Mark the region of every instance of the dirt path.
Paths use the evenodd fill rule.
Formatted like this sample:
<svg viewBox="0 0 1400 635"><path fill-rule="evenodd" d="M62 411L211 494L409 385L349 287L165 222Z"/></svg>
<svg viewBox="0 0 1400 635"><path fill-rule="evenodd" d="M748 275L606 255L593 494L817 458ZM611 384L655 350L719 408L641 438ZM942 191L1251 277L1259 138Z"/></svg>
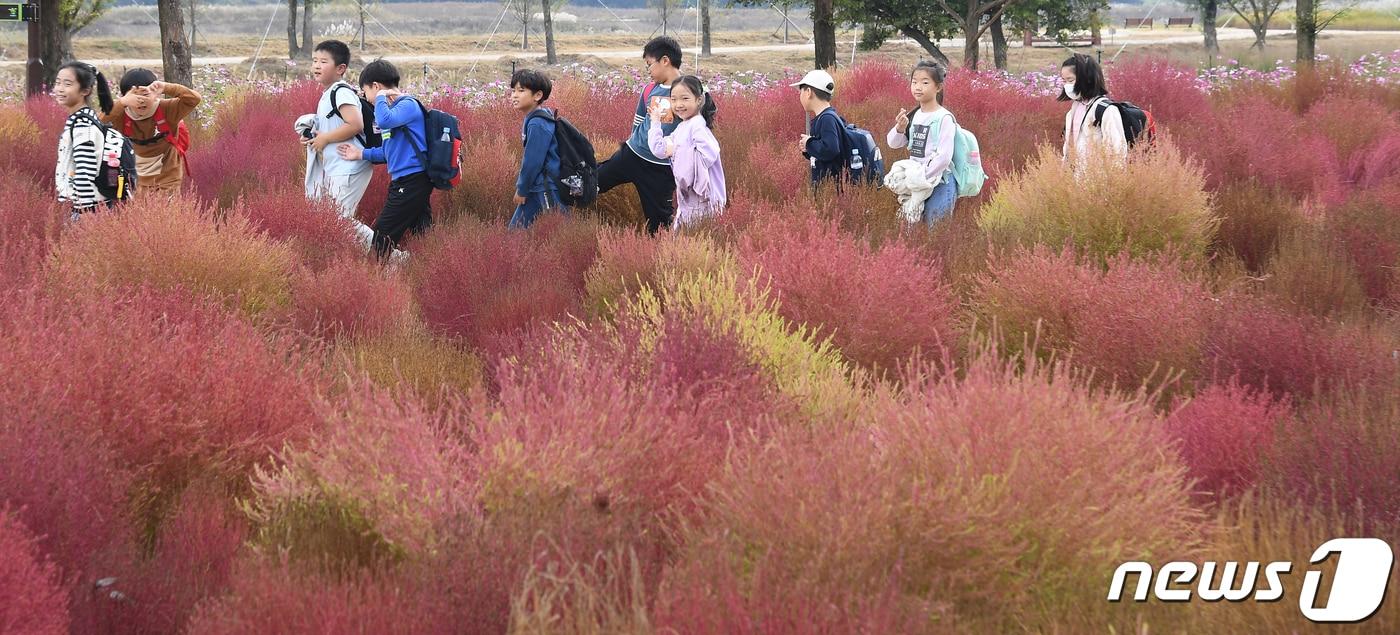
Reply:
<svg viewBox="0 0 1400 635"><path fill-rule="evenodd" d="M544 59L544 52L493 50L485 53L399 54L388 56L393 61L406 64L446 64L481 63L492 64L517 60ZM1195 31L1173 33L1140 31L1135 29L1122 29L1105 37L1103 48L1108 55L1122 48L1161 45L1187 45L1200 43L1202 35ZM787 53L802 53L813 51L812 43L733 46L716 46L711 49L715 55L737 55L768 52ZM560 56L589 56L607 60L635 60L639 55L637 47L621 49L564 49ZM100 59L87 60L100 67L158 67L163 61L158 58L126 58ZM251 55L198 57L193 60L194 65L236 65L248 63L253 59ZM1396 31L1339 31L1326 31L1326 38L1400 37ZM1218 39L1223 42L1252 40L1254 36L1249 29L1223 28L1218 31ZM264 50L269 54L259 58L257 66L271 68L284 60L276 51ZM958 39L940 40L940 47L949 52L961 51L962 42ZM908 40L892 40L885 46L918 49L917 45ZM23 66L24 60L0 60L0 68ZM1292 30L1270 30L1270 36L1291 36ZM1011 42L1012 50L1021 49L1020 42ZM685 47L686 53L693 53L693 47Z"/></svg>

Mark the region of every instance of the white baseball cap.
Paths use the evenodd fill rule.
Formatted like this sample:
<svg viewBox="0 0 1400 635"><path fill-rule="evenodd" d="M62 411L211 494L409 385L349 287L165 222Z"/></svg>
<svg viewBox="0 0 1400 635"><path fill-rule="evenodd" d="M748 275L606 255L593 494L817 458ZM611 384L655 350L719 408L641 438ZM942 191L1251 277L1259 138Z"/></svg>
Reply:
<svg viewBox="0 0 1400 635"><path fill-rule="evenodd" d="M830 74L823 70L812 70L805 75L800 81L790 85L794 87L806 86L830 93L834 93L834 80Z"/></svg>

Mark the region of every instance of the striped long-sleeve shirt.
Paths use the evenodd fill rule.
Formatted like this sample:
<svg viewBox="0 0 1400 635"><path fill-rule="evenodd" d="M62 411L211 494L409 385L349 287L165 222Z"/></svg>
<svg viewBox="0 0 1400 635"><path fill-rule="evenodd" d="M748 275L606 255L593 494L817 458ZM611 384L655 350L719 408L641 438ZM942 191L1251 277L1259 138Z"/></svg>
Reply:
<svg viewBox="0 0 1400 635"><path fill-rule="evenodd" d="M68 117L59 140L55 180L59 201L72 205L75 210L88 210L104 200L97 189L95 181L97 177L105 138L103 131L97 124L97 114L90 108L84 107Z"/></svg>

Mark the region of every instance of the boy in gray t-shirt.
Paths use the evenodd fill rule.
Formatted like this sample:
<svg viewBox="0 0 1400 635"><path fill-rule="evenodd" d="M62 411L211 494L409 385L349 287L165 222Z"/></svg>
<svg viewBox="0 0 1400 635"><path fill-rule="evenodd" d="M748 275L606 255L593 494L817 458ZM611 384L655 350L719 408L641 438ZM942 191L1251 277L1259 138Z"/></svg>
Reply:
<svg viewBox="0 0 1400 635"><path fill-rule="evenodd" d="M373 176L372 165L366 162L343 160L335 149L342 144L352 144L364 149L363 138L375 131L365 131L358 90L344 80L350 58L349 46L337 40L328 40L318 44L312 56L312 77L325 88L317 107L311 130L313 136L301 140L307 149L306 197L311 198L328 197L333 199L340 214L353 221L357 236L368 249L373 237L373 231L355 218L355 212Z"/></svg>

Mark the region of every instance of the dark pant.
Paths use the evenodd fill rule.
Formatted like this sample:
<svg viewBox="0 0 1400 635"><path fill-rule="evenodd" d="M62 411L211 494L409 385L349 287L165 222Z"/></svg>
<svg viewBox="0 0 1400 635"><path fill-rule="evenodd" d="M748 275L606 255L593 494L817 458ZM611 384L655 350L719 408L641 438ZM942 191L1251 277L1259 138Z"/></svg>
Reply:
<svg viewBox="0 0 1400 635"><path fill-rule="evenodd" d="M647 222L647 231L653 235L662 227L669 227L674 216L674 205L675 181L670 165L652 163L641 158L624 143L614 155L598 167L599 192L605 192L624 183L631 183L636 187Z"/></svg>
<svg viewBox="0 0 1400 635"><path fill-rule="evenodd" d="M406 232L421 233L432 226L430 199L433 187L426 173L422 172L394 179L390 184L387 199L383 209L373 224L373 244L376 254L381 258L387 257L402 239Z"/></svg>
<svg viewBox="0 0 1400 635"><path fill-rule="evenodd" d="M529 227L541 213L547 210L554 209L567 213L567 208L560 203L559 197L552 187L548 192L529 193L526 197L526 201L517 207L509 223L509 227L523 229Z"/></svg>

